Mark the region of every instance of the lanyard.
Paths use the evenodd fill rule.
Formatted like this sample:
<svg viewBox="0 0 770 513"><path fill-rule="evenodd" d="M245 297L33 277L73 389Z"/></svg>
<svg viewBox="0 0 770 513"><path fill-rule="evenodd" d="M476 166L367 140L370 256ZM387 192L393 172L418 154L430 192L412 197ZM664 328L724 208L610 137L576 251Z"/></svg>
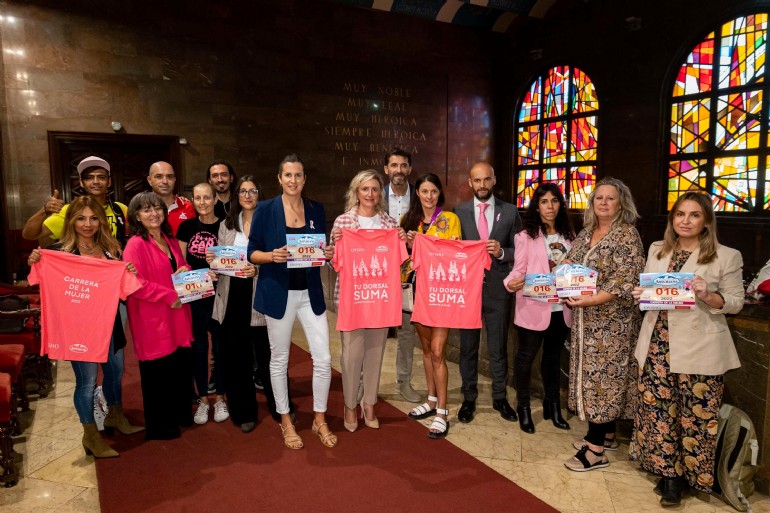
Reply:
<svg viewBox="0 0 770 513"><path fill-rule="evenodd" d="M425 234L426 233L427 233L434 224L437 218L440 214L442 210L442 208L441 207L437 207L433 214L431 218L430 223L427 228L424 228L424 224L422 220L421 219L420 225L421 233Z"/></svg>

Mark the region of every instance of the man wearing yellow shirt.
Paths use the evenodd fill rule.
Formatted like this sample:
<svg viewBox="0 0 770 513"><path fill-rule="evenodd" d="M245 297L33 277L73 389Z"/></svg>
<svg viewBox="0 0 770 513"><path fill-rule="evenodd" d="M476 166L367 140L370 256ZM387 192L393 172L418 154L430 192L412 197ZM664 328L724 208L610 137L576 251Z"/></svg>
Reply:
<svg viewBox="0 0 770 513"><path fill-rule="evenodd" d="M95 197L103 205L112 233L123 246L126 240L126 221L127 207L119 202L114 202L108 198L108 192L111 185L110 166L104 159L94 156L85 157L78 165L77 169L80 176L80 183L86 193ZM65 217L69 204L62 204L58 190L54 190L52 198L35 214L26 223L22 231L22 237L28 240L55 239L60 238L64 225Z"/></svg>

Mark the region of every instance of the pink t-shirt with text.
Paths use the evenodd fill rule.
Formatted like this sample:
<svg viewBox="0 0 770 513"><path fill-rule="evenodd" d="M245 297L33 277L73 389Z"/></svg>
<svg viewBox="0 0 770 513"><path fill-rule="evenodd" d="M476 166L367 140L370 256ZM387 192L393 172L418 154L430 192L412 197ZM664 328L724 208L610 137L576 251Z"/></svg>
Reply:
<svg viewBox="0 0 770 513"><path fill-rule="evenodd" d="M332 264L339 274L339 302L337 322L337 331L350 331L362 328L381 328L401 325L401 299L400 264L409 257L404 242L399 239L397 229L342 229L342 237L336 245Z"/></svg>
<svg viewBox="0 0 770 513"><path fill-rule="evenodd" d="M451 328L472 329L481 328L481 305L484 270L489 270L491 266L491 258L486 249L486 240L449 240L421 234L415 237L412 255L412 265L415 272L415 296L412 320L426 326Z"/></svg>
<svg viewBox="0 0 770 513"><path fill-rule="evenodd" d="M124 299L142 286L139 280L126 269L126 263L118 260L96 259L53 250L40 250L41 259L33 265L28 280L30 284L40 284L41 308L41 355L47 354L51 359L106 363L119 299Z"/></svg>

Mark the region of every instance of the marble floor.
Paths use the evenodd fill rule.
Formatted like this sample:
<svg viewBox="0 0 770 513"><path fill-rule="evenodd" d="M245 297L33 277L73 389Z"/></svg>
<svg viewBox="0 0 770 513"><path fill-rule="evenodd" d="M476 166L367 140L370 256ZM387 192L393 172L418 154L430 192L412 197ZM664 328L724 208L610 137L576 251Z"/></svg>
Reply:
<svg viewBox="0 0 770 513"><path fill-rule="evenodd" d="M480 376L480 396L474 421L469 424L456 423L456 411L461 401L458 365L450 363L449 396L451 429L448 440L560 511L572 513L615 513L659 511L658 498L652 491L655 482L627 458L627 442L616 452L607 452L612 465L607 468L584 473L569 472L562 463L575 453L570 442L586 432L586 424L573 417L568 419L572 427L570 433L559 430L543 419L539 406L533 412L536 422L536 433L531 435L520 432L517 423L505 422L490 406L490 381ZM0 510L4 513L99 513L97 480L93 458L85 457L80 442L82 432L72 402L74 378L70 364L55 367L56 385L47 399L32 401L30 411L21 416L25 434L16 439L15 450L21 454L19 483L13 488L0 488ZM395 375L395 339L388 341L382 369L380 397L406 413L413 405L402 401L396 390ZM715 498L690 496L675 510L695 513L730 512L735 510ZM339 371L340 341L335 329L335 314L329 314L333 366ZM756 492L750 499L753 511L770 513L770 498ZM416 351L413 383L416 389L425 390L421 355ZM302 331L296 325L294 339L298 345L307 349ZM509 397L515 405L515 391L509 390Z"/></svg>

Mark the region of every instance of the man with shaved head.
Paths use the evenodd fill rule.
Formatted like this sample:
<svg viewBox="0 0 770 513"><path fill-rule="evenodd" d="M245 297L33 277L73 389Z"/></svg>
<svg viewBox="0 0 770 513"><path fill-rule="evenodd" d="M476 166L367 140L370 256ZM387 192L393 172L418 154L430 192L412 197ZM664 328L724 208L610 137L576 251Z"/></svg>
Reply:
<svg viewBox="0 0 770 513"><path fill-rule="evenodd" d="M167 218L173 233L175 237L180 224L185 220L195 218L196 214L193 204L189 200L174 193L176 179L173 167L169 163L162 161L151 164L147 180L153 191L162 198L168 209L168 214Z"/></svg>
<svg viewBox="0 0 770 513"><path fill-rule="evenodd" d="M521 222L516 207L494 197L493 188L496 182L494 170L487 162L478 162L470 170L468 182L474 196L473 200L456 207L455 212L460 219L463 240L486 240L488 252L492 258L492 267L486 272L482 292L482 313L487 335L489 362L492 379L492 404L504 420L518 421L517 415L508 402L506 392L508 359L507 355L508 327L510 323L512 296L504 287L503 280L511 270L514 258L514 236ZM467 423L473 420L478 392L477 388L480 329L460 329L460 370L464 400L458 414L458 421Z"/></svg>

